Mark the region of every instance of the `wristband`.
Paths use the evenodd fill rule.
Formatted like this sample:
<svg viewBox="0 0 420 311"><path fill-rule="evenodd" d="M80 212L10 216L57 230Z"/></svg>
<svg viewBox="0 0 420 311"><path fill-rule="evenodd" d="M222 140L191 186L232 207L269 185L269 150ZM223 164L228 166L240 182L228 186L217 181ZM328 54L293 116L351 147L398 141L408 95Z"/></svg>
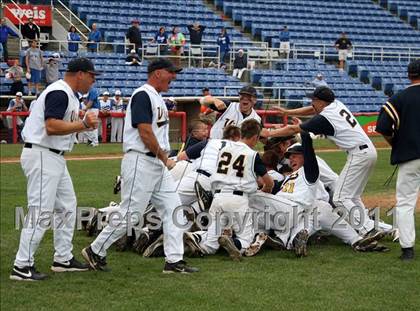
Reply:
<svg viewBox="0 0 420 311"><path fill-rule="evenodd" d="M82 122L85 128L89 128L89 126L85 120L82 120Z"/></svg>

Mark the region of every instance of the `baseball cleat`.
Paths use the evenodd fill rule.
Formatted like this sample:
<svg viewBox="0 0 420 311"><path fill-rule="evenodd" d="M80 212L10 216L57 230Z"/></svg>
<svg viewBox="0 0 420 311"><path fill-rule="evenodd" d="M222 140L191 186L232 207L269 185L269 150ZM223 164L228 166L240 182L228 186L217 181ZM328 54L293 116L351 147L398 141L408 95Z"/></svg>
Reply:
<svg viewBox="0 0 420 311"><path fill-rule="evenodd" d="M150 239L149 234L146 232L142 231L140 234L140 236L134 241L133 246L133 251L139 254L143 254L148 245L148 243Z"/></svg>
<svg viewBox="0 0 420 311"><path fill-rule="evenodd" d="M174 263L171 263L165 262L165 264L164 268L162 272L165 274L179 273L186 274L197 272L199 271L199 269L194 267L188 266L185 261L182 260Z"/></svg>
<svg viewBox="0 0 420 311"><path fill-rule="evenodd" d="M89 246L85 248L81 251L83 258L89 263L90 267L94 270L109 271L109 269L106 262L106 257L102 257L98 255L93 252L90 246Z"/></svg>
<svg viewBox="0 0 420 311"><path fill-rule="evenodd" d="M114 244L116 248L116 251L120 251L122 252L128 250L132 247L135 237L133 234L129 236L126 234L124 234L121 238L117 240Z"/></svg>
<svg viewBox="0 0 420 311"><path fill-rule="evenodd" d="M86 230L88 234L88 236L94 236L98 235L98 223L99 211L96 209L94 209L92 218L90 219L86 225Z"/></svg>
<svg viewBox="0 0 420 311"><path fill-rule="evenodd" d="M389 252L390 250L389 248L382 244L380 244L376 242L376 246L374 247L372 251L381 252Z"/></svg>
<svg viewBox="0 0 420 311"><path fill-rule="evenodd" d="M192 232L185 232L184 235L184 242L191 252L191 256L198 256L202 257L204 255L200 246L201 236Z"/></svg>
<svg viewBox="0 0 420 311"><path fill-rule="evenodd" d="M120 177L119 175L115 177L115 182L113 188L113 192L114 194L118 194L120 192L121 188L121 175Z"/></svg>
<svg viewBox="0 0 420 311"><path fill-rule="evenodd" d="M236 261L240 261L242 256L240 252L235 245L232 238L228 236L224 235L223 235L218 238L218 242L220 245L222 247L227 251L232 260Z"/></svg>
<svg viewBox="0 0 420 311"><path fill-rule="evenodd" d="M374 251L377 246L378 246L378 242L374 240L366 241L368 240L364 241L362 238L362 240L355 242L352 246L353 250L357 252L370 252Z"/></svg>
<svg viewBox="0 0 420 311"><path fill-rule="evenodd" d="M12 271L10 277L11 280L24 281L40 281L46 279L48 276L45 274L41 273L37 271L36 270L35 266L29 267L29 266L21 268L14 266Z"/></svg>
<svg viewBox="0 0 420 311"><path fill-rule="evenodd" d="M277 237L272 237L268 235L267 234L267 238L264 245L271 248L275 250L286 250L286 247L281 239Z"/></svg>
<svg viewBox="0 0 420 311"><path fill-rule="evenodd" d="M163 238L163 234L161 234L160 237L146 248L143 254L143 257L160 257L164 256Z"/></svg>
<svg viewBox="0 0 420 311"><path fill-rule="evenodd" d="M262 232L257 235L256 234L255 240L245 251L245 256L248 257L254 256L259 252L266 241L268 236L266 233Z"/></svg>
<svg viewBox="0 0 420 311"><path fill-rule="evenodd" d="M309 238L309 235L307 230L306 229L302 229L302 230L298 232L294 238L292 243L293 247L293 249L297 257L306 257L307 255L307 242Z"/></svg>
<svg viewBox="0 0 420 311"><path fill-rule="evenodd" d="M364 237L365 238L371 237L372 238L377 241L378 241L384 237L385 237L386 233L384 231L380 231L374 228L368 232Z"/></svg>
<svg viewBox="0 0 420 311"><path fill-rule="evenodd" d="M68 261L64 262L58 262L54 261L52 267L51 265L51 270L54 272L79 272L88 271L90 266L88 265L90 264L82 263L80 262L73 257L73 258Z"/></svg>
<svg viewBox="0 0 420 311"><path fill-rule="evenodd" d="M402 253L399 257L401 260L406 261L414 260L414 250L411 246L411 248L402 248Z"/></svg>
<svg viewBox="0 0 420 311"><path fill-rule="evenodd" d="M203 211L209 210L210 207L213 199L213 195L212 195L211 191L206 191L197 180L194 184L194 188L197 198L200 209Z"/></svg>

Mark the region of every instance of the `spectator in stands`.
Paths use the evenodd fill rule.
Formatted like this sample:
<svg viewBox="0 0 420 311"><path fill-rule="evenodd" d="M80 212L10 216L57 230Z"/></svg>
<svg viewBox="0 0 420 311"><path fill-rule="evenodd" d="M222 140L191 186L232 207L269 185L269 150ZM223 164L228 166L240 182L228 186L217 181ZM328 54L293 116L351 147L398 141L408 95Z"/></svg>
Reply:
<svg viewBox="0 0 420 311"><path fill-rule="evenodd" d="M103 116L106 117L105 119L100 118L99 121L98 128L98 132L99 140L101 140L102 134L102 121L105 120L105 121L107 128L110 126L111 122L110 114L112 102L110 98L109 99L110 94L108 91L104 91L102 95L102 99L99 100L100 104L100 111Z"/></svg>
<svg viewBox="0 0 420 311"><path fill-rule="evenodd" d="M202 36L204 31L206 27L201 25L199 25L201 24L197 21L192 24L193 25L188 25L187 27L189 31L190 39L190 44L193 45L201 45L202 41Z"/></svg>
<svg viewBox="0 0 420 311"><path fill-rule="evenodd" d="M135 49L137 54L142 55L142 39L139 20L133 20L131 23L131 27L127 30L126 37L128 39L130 43L135 45Z"/></svg>
<svg viewBox="0 0 420 311"><path fill-rule="evenodd" d="M138 66L142 65L142 63L139 56L133 48L127 56L125 62L126 65L134 66Z"/></svg>
<svg viewBox="0 0 420 311"><path fill-rule="evenodd" d="M245 54L244 53L243 49L239 49L237 55L235 56L234 63L233 77L238 77L236 78L241 79L243 73L247 68L247 58Z"/></svg>
<svg viewBox="0 0 420 311"><path fill-rule="evenodd" d="M97 31L97 26L95 22L94 24L93 22L91 31L88 36L88 41L87 48L89 52L95 52L99 50L98 44L102 39L101 33L98 29Z"/></svg>
<svg viewBox="0 0 420 311"><path fill-rule="evenodd" d="M279 52L281 56L286 58L289 56L290 50L290 34L287 26L284 26L280 33L279 37L280 43Z"/></svg>
<svg viewBox="0 0 420 311"><path fill-rule="evenodd" d="M21 29L21 33L24 39L33 40L39 40L40 38L40 30L38 26L33 22L33 18L29 18L28 21L28 23L24 24Z"/></svg>
<svg viewBox="0 0 420 311"><path fill-rule="evenodd" d="M123 132L124 118L120 117L112 117L111 120L111 134L110 141L113 142L122 142ZM122 99L120 90L116 90L115 92L115 96L111 102L111 112L117 112L121 113L125 112L125 106Z"/></svg>
<svg viewBox="0 0 420 311"><path fill-rule="evenodd" d="M49 85L58 80L59 80L60 76L59 70L60 64L60 57L59 53L53 53L51 57L49 57L47 62L45 63L44 64L46 80L47 85Z"/></svg>
<svg viewBox="0 0 420 311"><path fill-rule="evenodd" d="M76 31L76 30L75 26L72 25L69 30L67 37L68 41L81 41L81 37L80 36ZM69 42L68 45L68 50L71 52L78 52L79 46L80 45L76 42Z"/></svg>
<svg viewBox="0 0 420 311"><path fill-rule="evenodd" d="M345 32L342 32L340 38L336 39L335 46L338 51L339 64L339 68L342 72L344 69L344 65L348 55L351 50L352 46L351 40L347 38Z"/></svg>
<svg viewBox="0 0 420 311"><path fill-rule="evenodd" d="M11 28L6 25L6 21L5 18L1 18L0 31L0 42L2 46L3 50L3 59L6 63L8 60L8 49L7 45L8 37L9 35L13 36L18 37L18 33L17 35Z"/></svg>
<svg viewBox="0 0 420 311"><path fill-rule="evenodd" d="M10 95L16 94L18 92L22 92L22 94L24 90L24 86L22 82L22 78L24 74L23 68L20 66L19 61L20 60L16 59L13 66L8 69L6 73L6 78L9 79L13 80L13 81L10 88Z"/></svg>
<svg viewBox="0 0 420 311"><path fill-rule="evenodd" d="M226 59L230 50L230 39L227 33L227 32L226 28L222 28L220 34L217 39L217 42L219 46L220 50L220 67L225 68L226 68L225 61L226 63Z"/></svg>
<svg viewBox="0 0 420 311"><path fill-rule="evenodd" d="M159 30L152 41L153 42L159 45L159 49L160 55L166 55L167 53L167 51L168 37L164 27L163 26L159 28Z"/></svg>
<svg viewBox="0 0 420 311"><path fill-rule="evenodd" d="M3 46L4 45L0 44L0 61L3 62L3 58L4 54ZM2 76L3 72L3 70L4 69L0 68L0 73Z"/></svg>
<svg viewBox="0 0 420 311"><path fill-rule="evenodd" d="M39 88L41 80L41 73L44 67L43 55L41 50L38 47L37 40L31 40L30 43L30 48L26 52L26 59L25 57L27 72L31 75L28 84L28 95L32 95L32 87L35 86L35 94L39 94Z"/></svg>
<svg viewBox="0 0 420 311"><path fill-rule="evenodd" d="M324 86L328 87L328 85L322 73L318 73L315 78L311 81L306 84L309 86L314 88L312 89L316 89L317 87Z"/></svg>
<svg viewBox="0 0 420 311"><path fill-rule="evenodd" d="M170 37L168 42L170 46L171 52L175 57L173 62L175 66L179 67L180 65L180 58L183 53L184 46L186 42L185 37L180 31L179 27L178 26L174 26Z"/></svg>
<svg viewBox="0 0 420 311"><path fill-rule="evenodd" d="M23 96L22 92L17 92L15 98L10 100L7 110L9 112L17 112L28 111L28 109L22 97L24 97ZM12 141L11 136L11 130L13 129L12 116L7 116L7 121L9 132L9 139L10 143ZM23 123L24 123L21 117L17 117L16 120L18 128L20 129L23 127Z"/></svg>

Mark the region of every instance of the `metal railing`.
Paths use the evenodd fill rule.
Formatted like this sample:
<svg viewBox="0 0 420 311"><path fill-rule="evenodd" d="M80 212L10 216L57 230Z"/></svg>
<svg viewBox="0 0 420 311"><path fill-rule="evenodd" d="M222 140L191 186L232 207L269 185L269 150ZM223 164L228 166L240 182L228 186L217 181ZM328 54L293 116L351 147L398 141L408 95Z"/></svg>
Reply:
<svg viewBox="0 0 420 311"><path fill-rule="evenodd" d="M82 36L84 40L87 40L88 38L83 32L74 25L73 24L71 21L71 19L69 20L61 11L56 8L54 8L54 12L57 13L65 20L69 23L69 27L71 26L75 27L76 31Z"/></svg>
<svg viewBox="0 0 420 311"><path fill-rule="evenodd" d="M420 47L392 46L370 45L353 45L348 58L353 60L362 58L364 59L368 58L372 60L378 60L382 61L386 59L406 60L409 61L414 58L420 57ZM314 57L324 60L331 57L337 57L338 53L334 45L319 43L294 43L292 50L297 51L297 53L293 55L295 59L300 55L308 56L314 53Z"/></svg>
<svg viewBox="0 0 420 311"><path fill-rule="evenodd" d="M57 40L38 40L38 44L51 43L59 43L59 48L58 52L62 53L63 51L63 46L65 46L69 43L77 43L81 46L82 46L81 52L86 51L86 47L83 46L93 42L88 41L79 41ZM101 47L110 46L114 48L115 49L120 46L123 46L124 50L127 49L131 49L135 47L135 45L130 43L110 42L94 42L97 46L95 52L99 52L101 49ZM22 42L27 41L29 41L25 39L20 39L20 45L22 48ZM68 51L66 48L66 52Z"/></svg>
<svg viewBox="0 0 420 311"><path fill-rule="evenodd" d="M56 0L56 2L60 4L69 14L69 18L66 18L58 9L54 8L55 10L59 12L61 16L67 20L70 24L71 25L75 26L73 23L74 20L78 22L77 23L82 25L89 33L91 30L83 21L66 6L62 1L58 0ZM86 39L88 38L79 30L75 27L78 32ZM53 3L55 1L50 1Z"/></svg>

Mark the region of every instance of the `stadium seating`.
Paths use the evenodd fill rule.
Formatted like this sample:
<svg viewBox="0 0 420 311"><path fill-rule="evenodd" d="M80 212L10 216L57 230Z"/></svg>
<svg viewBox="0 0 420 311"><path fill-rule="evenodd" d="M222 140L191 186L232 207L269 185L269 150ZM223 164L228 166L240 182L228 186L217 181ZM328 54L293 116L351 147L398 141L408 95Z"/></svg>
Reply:
<svg viewBox="0 0 420 311"><path fill-rule="evenodd" d="M387 8L390 12L399 16L403 20L405 20L415 28L420 29L420 3L415 0L381 0L380 3L383 7Z"/></svg>
<svg viewBox="0 0 420 311"><path fill-rule="evenodd" d="M262 86L274 88L273 93L274 97L288 100L287 106L293 107L293 100L300 100L305 99L305 91L303 88L308 88L307 82L313 81L317 73L322 73L329 86L333 89L338 99L344 102L353 111L357 111L361 112L368 111L378 111L381 106L386 101L386 97L383 92L375 90L370 84L363 84L360 80L351 77L344 72L338 71L335 66L326 64L320 60L306 59L298 59L290 61L288 70L283 69L271 70L254 70L251 74L251 79L253 83L258 83ZM283 88L279 95L277 87ZM279 67L286 67L282 63Z"/></svg>
<svg viewBox="0 0 420 311"><path fill-rule="evenodd" d="M369 0L338 1L326 0L313 0L293 1L283 0L275 1L269 0L257 1L246 0L244 1L223 1L223 9L225 14L232 17L234 21L241 22L243 29L249 29L254 36L260 36L264 41L271 42L274 47L279 45L279 32L283 25L288 25L291 33L292 42L309 43L324 43L332 46L341 31L345 31L351 39L353 44L368 45L419 46L420 38L420 33L376 4ZM412 2L414 8L420 7L419 2Z"/></svg>
<svg viewBox="0 0 420 311"><path fill-rule="evenodd" d="M203 41L215 42L218 35L222 27L227 28L231 40L242 41L249 41L242 34L204 5L202 1L192 0L186 6L185 1L178 0L162 1L99 1L77 0L69 0L70 7L83 19L90 25L95 22L103 33L105 41L123 42L126 32L130 25L131 20L136 19L141 21L141 29L144 42L146 38L153 38L157 32L160 26L164 26L169 34L173 26L178 25L188 40L189 37L187 26L195 21L199 21L203 25L207 27L203 35Z"/></svg>

